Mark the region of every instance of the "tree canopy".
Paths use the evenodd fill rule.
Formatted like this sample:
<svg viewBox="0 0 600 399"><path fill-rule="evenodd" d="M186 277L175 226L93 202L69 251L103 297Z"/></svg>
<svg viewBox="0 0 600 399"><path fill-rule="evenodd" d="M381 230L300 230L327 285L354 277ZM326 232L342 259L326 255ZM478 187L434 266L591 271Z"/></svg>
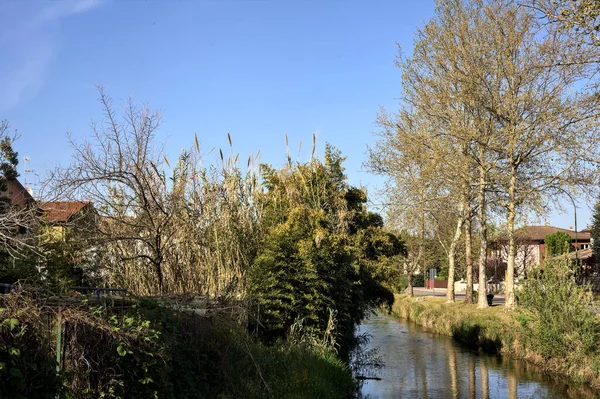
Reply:
<svg viewBox="0 0 600 399"><path fill-rule="evenodd" d="M293 329L300 329L307 336L322 337L331 332L343 349L352 340L354 328L369 310L384 304L391 306L393 299L392 291L386 283L389 271L400 267L399 258L407 253L404 244L397 236L382 230L382 218L365 210L366 194L363 190L347 185L342 165L343 159L339 151L327 144L323 161L315 158L306 163L289 163L279 170L266 165L262 166L263 183L266 190L262 199L265 206L265 238L249 273L249 295L258 302L258 329L267 340L283 338Z"/></svg>
<svg viewBox="0 0 600 399"><path fill-rule="evenodd" d="M552 257L558 256L572 251L575 249L571 244L571 238L566 232L558 231L554 233L549 235L544 238L544 243L546 244L547 256Z"/></svg>

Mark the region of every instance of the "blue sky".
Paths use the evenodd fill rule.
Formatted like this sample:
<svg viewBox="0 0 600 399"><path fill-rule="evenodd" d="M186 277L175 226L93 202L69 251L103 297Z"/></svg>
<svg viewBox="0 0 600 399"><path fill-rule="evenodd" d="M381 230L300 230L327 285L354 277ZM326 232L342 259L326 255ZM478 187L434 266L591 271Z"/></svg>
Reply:
<svg viewBox="0 0 600 399"><path fill-rule="evenodd" d="M365 185L372 193L381 180L362 170L367 145L374 142L375 118L381 105L395 111L400 90L400 75L393 63L397 50L396 41L410 53L413 34L433 13L434 1L325 1L309 0L135 1L64 0L60 1L5 1L0 4L0 119L6 119L22 135L15 147L21 156L31 156L31 169L42 175L55 165L68 163L70 153L65 133L81 138L90 134L89 121L103 117L95 85L102 85L118 106L130 96L163 112L164 122L159 136L172 159L192 144L195 132L204 148L228 147L227 133L231 133L235 151L245 155L261 150L261 161L281 165L286 155L284 134L288 134L292 154L299 160L308 160L312 133L316 133L320 150L327 141L338 147L347 158L346 167L351 183ZM550 223L563 227L573 225L571 213L550 216ZM582 205L578 213L580 227L589 221L588 207ZM304 144L301 152L296 151L301 140Z"/></svg>

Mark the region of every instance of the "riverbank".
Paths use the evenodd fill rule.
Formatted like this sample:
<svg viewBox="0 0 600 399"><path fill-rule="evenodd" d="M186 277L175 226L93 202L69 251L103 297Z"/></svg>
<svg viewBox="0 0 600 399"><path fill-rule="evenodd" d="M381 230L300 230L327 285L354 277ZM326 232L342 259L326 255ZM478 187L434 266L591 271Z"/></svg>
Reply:
<svg viewBox="0 0 600 399"><path fill-rule="evenodd" d="M560 358L554 358L542 355L533 349L536 345L526 333L525 328L533 328L529 326L524 327L519 319L519 313L505 313L503 306L494 306L487 309L477 309L476 305L467 305L463 303L446 304L444 298L424 297L417 297L411 298L402 294L395 297L392 313L398 317L410 320L434 332L451 336L458 341L472 348L484 350L489 353L505 355L524 360L534 364L546 372L569 377L575 381L588 383L596 389L600 389L600 354L596 351L585 356L574 352Z"/></svg>

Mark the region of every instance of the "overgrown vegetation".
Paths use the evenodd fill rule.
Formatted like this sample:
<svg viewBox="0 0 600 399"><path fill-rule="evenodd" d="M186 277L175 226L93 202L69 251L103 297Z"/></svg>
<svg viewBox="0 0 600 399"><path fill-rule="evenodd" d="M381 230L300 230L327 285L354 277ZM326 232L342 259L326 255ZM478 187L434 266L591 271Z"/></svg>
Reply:
<svg viewBox="0 0 600 399"><path fill-rule="evenodd" d="M366 195L362 190L348 186L345 182L340 152L327 145L323 162L315 159L305 164L291 164L279 171L263 166L263 178L267 189L263 196L266 237L249 273L249 296L257 300L258 312L256 330L269 342L286 337L293 324L300 323L305 334L322 337L329 323L333 321L335 341L345 353L353 338L354 327L362 320L368 311L384 304L391 306L393 299L392 291L388 288L392 281L393 271L400 268L400 256L405 254L404 244L395 236L382 230L383 222L378 215L367 212L365 207Z"/></svg>
<svg viewBox="0 0 600 399"><path fill-rule="evenodd" d="M563 2L528 2L551 23L541 26L530 8L505 0L438 0L433 18L416 33L413 54L396 59L402 74L402 99L399 113L382 112L378 119L382 135L369 155L368 168L391 179L385 189L393 232L385 229L381 216L368 211L366 191L347 184L341 153L328 145L322 160L312 155L306 163L289 161L282 168L259 164L258 154L241 161L228 135L230 154L220 149L212 164L197 138L172 162L157 138L162 116L129 101L122 110L114 109L111 98L99 89L104 119L92 124L92 135L80 141L69 139L74 155L70 165L54 171L45 200L84 200L93 202L92 223L82 230L80 220L60 220L60 237L52 237L53 224L33 202L16 206L8 196L0 196L0 282L26 280L36 286L38 299L14 293L2 299L0 365L1 385L13 396L126 397L287 397L345 397L352 384L343 362L354 341L354 328L370 310L393 303L392 291L422 285L425 270L436 267L448 281L447 302L455 302L453 278L465 270L468 303L472 300L474 258L478 266L479 308L491 305L487 289L489 221L502 217L506 220L506 309L515 310L516 230L519 216L544 213L552 199L588 191L597 185L598 141L597 46L595 1L580 1L571 12ZM597 381L600 368L597 345L600 329L586 296L567 270L552 266L543 274L532 275L519 293L523 307L517 317L452 305L445 308L401 300L400 312L465 341L530 358L582 379ZM58 311L39 302L51 292L67 292L73 284L123 287L135 295L160 296L198 294L230 304L244 299L252 338L238 324L219 317L201 317L142 300L121 313L84 303ZM0 126L0 189L3 193L16 176L17 155L6 122ZM550 257L570 250L570 237L558 234L546 238ZM64 326L64 353L60 373L54 374L56 330L54 323ZM583 39L573 40L576 29L583 29Z"/></svg>
<svg viewBox="0 0 600 399"><path fill-rule="evenodd" d="M576 284L572 265L567 261L548 260L544 264L544 269L535 273L527 279L518 294L519 301L521 308L518 319L533 350L545 359L564 359L567 363L578 362L586 358L595 358L600 367L600 360L598 344L600 337L600 324L598 317L590 306L593 301L592 294Z"/></svg>
<svg viewBox="0 0 600 399"><path fill-rule="evenodd" d="M256 164L257 157L251 156L243 168L228 136L232 155L226 159L221 149L214 164L206 166L198 139L171 164L155 138L161 122L160 115L129 102L121 113L113 108L111 99L99 90L105 117L101 123L92 124L93 136L80 142L70 141L75 153L71 164L54 172L46 199L39 209L33 255L19 260L32 269L14 268L8 282L26 279L41 302L26 300L22 305L6 296L6 321L6 343L0 355L6 357L7 383L16 394L31 395L18 387L31 386L37 365L33 361L19 367L8 362L17 359L22 342L41 340L32 356L41 362L40 370L51 369L56 355L51 343L58 340L55 323L62 319L64 352L59 376L48 375L45 386L64 386L68 397L243 397L348 397L352 378L344 363L355 343L354 328L368 312L383 305L391 306L406 247L400 237L384 229L382 217L366 210L367 192L346 183L341 152L327 144L323 160L315 157L316 137L309 162L289 162L282 168ZM243 327L225 319L204 318L139 301L125 313L87 305L65 307L60 311L43 305L43 299L59 293L60 301L79 284L126 288L131 294L164 298L174 295L201 295L228 304L243 302L249 323ZM86 210L57 221L45 215L46 210L74 200ZM20 320L17 316L29 308L42 319ZM10 374L22 369L21 377Z"/></svg>
<svg viewBox="0 0 600 399"><path fill-rule="evenodd" d="M348 367L328 348L293 342L267 347L251 338L242 327L235 323L225 314L217 312L211 316L200 316L192 311L173 311L152 300L138 300L126 309L99 306L82 301L79 305L61 309L47 306L22 293L14 293L0 297L0 397L21 398L55 398L57 393L70 398L214 398L266 398L347 398L353 396L354 384ZM62 338L60 372L56 373L56 327L57 313L61 314Z"/></svg>

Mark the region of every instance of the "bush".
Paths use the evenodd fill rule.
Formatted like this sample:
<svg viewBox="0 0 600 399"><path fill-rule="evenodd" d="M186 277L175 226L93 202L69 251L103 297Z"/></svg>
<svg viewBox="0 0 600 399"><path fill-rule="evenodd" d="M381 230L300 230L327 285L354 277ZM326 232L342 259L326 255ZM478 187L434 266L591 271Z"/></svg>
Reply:
<svg viewBox="0 0 600 399"><path fill-rule="evenodd" d="M581 356L588 357L598 352L598 341L600 337L600 325L594 312L589 305L592 300L591 293L575 283L573 274L566 261L545 261L544 269L527 279L519 293L520 312L519 320L534 349L546 358L566 358L570 356Z"/></svg>
<svg viewBox="0 0 600 399"><path fill-rule="evenodd" d="M422 274L418 274L413 276L413 287L424 287L425 285L425 276Z"/></svg>
<svg viewBox="0 0 600 399"><path fill-rule="evenodd" d="M52 350L51 340L43 325L47 320L41 313L39 308L33 305L32 299L12 294L0 295L0 398L54 398L60 387L61 379L56 372L55 355Z"/></svg>
<svg viewBox="0 0 600 399"><path fill-rule="evenodd" d="M566 233L561 231L557 231L557 232L546 236L544 239L546 245L547 257L549 258L558 256L572 251L574 248L571 244L571 237Z"/></svg>
<svg viewBox="0 0 600 399"><path fill-rule="evenodd" d="M408 276L404 274L399 276L398 277L393 287L394 291L394 292L399 293L404 292L404 291L408 286Z"/></svg>
<svg viewBox="0 0 600 399"><path fill-rule="evenodd" d="M313 159L307 163L291 163L279 170L263 165L261 170L265 189L264 204L264 237L247 273L247 293L256 305L257 317L251 320L251 328L268 345L286 338L293 325L300 321L306 334L319 340L328 328L331 310L335 313L334 339L339 355L345 358L354 343L354 329L371 310L387 304L390 309L394 299L391 287L393 273L398 271L399 257L406 254L404 243L396 236L382 229L383 218L366 210L366 191L348 185L343 170L341 153L327 144L323 161Z"/></svg>

